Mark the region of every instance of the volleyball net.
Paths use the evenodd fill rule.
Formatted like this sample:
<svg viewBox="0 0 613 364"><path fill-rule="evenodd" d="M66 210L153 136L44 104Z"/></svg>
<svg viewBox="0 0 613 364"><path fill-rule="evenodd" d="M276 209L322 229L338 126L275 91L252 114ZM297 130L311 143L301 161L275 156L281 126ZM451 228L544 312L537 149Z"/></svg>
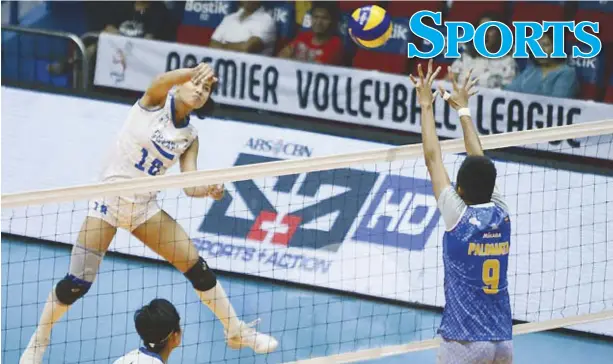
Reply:
<svg viewBox="0 0 613 364"><path fill-rule="evenodd" d="M214 269L302 285L300 292L272 284L265 288L227 289L239 315L264 316L261 330L279 338L281 345L271 362L331 363L361 361L434 348L444 300L441 238L445 228L437 209L420 144L296 160L272 161L269 157L243 153L236 156L235 167L124 181L2 195L2 233L73 245L93 198L160 191L157 204L182 225L210 266ZM613 337L613 300L613 174L585 172L585 166L569 169L564 163L545 165L495 159L498 175L497 184L511 210L512 234L508 276L513 318L523 323L514 328L516 335L564 327ZM94 286L85 298L75 304L66 324L95 342L118 337L134 339L134 328L129 315L152 295L171 300L187 316L182 353L185 362L205 350L208 363L251 360L227 350L222 335L211 330L215 318L199 305L198 298L189 292L189 281L155 275L143 276L140 264L104 264ZM3 360L19 357L38 320L25 315L39 315L47 294L68 269L66 253L7 255L3 246L2 274ZM613 160L613 120L595 122L481 137L484 150L497 150L512 147L547 150L554 146L557 153L582 157L597 150L606 166ZM160 259L126 231L118 231L110 250L131 256ZM463 158L463 140L441 141L445 165L453 182ZM189 198L182 192L182 188L223 183L227 192L221 200ZM52 338L52 343L83 346L84 336L65 335ZM130 341L123 340L120 348L110 346L106 358L115 358L130 350ZM328 289L329 294L307 294L308 287ZM120 316L123 321L110 328L103 322ZM127 304L116 305L119 296L130 297ZM83 353L69 362L85 362ZM195 316L189 314L189 307L200 307ZM369 304L381 300L382 306Z"/></svg>

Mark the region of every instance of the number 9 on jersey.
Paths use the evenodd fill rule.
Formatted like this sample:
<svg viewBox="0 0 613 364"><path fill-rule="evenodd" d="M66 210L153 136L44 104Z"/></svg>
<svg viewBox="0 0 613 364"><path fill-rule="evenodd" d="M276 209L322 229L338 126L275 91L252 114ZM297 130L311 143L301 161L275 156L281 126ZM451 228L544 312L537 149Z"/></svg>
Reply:
<svg viewBox="0 0 613 364"><path fill-rule="evenodd" d="M484 293L489 294L497 294L499 290L500 261L497 259L488 259L483 263L482 279L485 285L483 288Z"/></svg>

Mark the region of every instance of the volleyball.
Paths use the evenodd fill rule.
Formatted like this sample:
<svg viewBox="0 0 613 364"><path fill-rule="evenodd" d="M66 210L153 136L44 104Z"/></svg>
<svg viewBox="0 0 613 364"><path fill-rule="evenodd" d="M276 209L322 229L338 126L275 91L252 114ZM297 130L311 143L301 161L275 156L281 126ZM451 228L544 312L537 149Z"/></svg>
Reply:
<svg viewBox="0 0 613 364"><path fill-rule="evenodd" d="M392 35L392 25L390 17L382 7L375 5L370 5L356 9L349 20L349 33L351 37L357 44L366 48L377 48L383 46Z"/></svg>

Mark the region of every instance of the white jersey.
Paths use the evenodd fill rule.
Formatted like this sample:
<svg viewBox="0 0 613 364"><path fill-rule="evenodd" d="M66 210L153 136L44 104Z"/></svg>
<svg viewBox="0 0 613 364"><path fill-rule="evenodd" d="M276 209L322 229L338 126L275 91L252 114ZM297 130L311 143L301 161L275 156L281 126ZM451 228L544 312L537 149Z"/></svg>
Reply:
<svg viewBox="0 0 613 364"><path fill-rule="evenodd" d="M132 106L125 122L108 156L101 175L102 181L128 180L133 178L162 175L178 161L183 153L190 147L197 136L197 129L189 124L189 117L185 121L184 126L175 127L174 118L174 95L169 95L166 99L164 106L153 109L143 108L140 104L140 100ZM160 208L157 202L157 191L93 199L95 200L90 201L88 216L102 219L112 226L132 231L158 213Z"/></svg>
<svg viewBox="0 0 613 364"><path fill-rule="evenodd" d="M143 348L139 348L141 349L134 350L128 353L122 357L116 360L113 364L164 364L163 360L158 354L150 352Z"/></svg>
<svg viewBox="0 0 613 364"><path fill-rule="evenodd" d="M169 95L166 99L164 106L153 109L147 109L140 105L140 100L132 106L126 120L110 153L101 174L102 181L113 181L148 176L162 175L178 161L180 157L191 145L197 136L197 129L189 123L189 116L186 120L185 127L176 127L174 121L174 95Z"/></svg>

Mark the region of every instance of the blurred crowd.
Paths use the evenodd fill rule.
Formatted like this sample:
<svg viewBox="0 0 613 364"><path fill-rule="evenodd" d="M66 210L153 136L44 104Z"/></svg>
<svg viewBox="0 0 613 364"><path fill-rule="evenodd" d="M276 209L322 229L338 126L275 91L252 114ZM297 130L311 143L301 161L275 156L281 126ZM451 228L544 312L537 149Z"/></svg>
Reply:
<svg viewBox="0 0 613 364"><path fill-rule="evenodd" d="M412 38L408 28L408 20L413 13L419 10L443 11L443 20L466 20L477 26L485 21L496 20L509 24L518 20L590 20L599 21L601 16L609 17L609 22L602 21L599 37L603 40L603 51L596 59L588 61L555 58L516 60L509 55L498 59L488 59L480 56L470 44L466 45L459 59L449 60L441 56L435 59L435 63L444 67L440 77L446 77L448 66L452 77L463 78L471 68L479 79L480 86L555 97L576 98L613 102L613 37L609 24L613 18L613 2L583 2L409 2L399 1L375 2L386 8L394 24L392 39L381 49L369 50L358 47L349 39L346 30L347 18L354 9L373 2L357 1L274 1L270 2L250 1L197 1L169 2L135 1L116 3L112 6L102 3L88 3L92 30L139 37L192 44L239 52L244 52L308 62L352 67L401 74L413 73L420 60L409 60L406 56L407 41L413 41L425 50L430 45L426 40ZM500 35L498 30L490 28L485 36L488 49L499 49ZM547 53L552 53L552 33L546 33L538 42ZM50 71L56 73L66 72L68 61L50 65ZM95 43L87 48L90 55L95 54ZM574 42L569 37L566 43L569 51Z"/></svg>

